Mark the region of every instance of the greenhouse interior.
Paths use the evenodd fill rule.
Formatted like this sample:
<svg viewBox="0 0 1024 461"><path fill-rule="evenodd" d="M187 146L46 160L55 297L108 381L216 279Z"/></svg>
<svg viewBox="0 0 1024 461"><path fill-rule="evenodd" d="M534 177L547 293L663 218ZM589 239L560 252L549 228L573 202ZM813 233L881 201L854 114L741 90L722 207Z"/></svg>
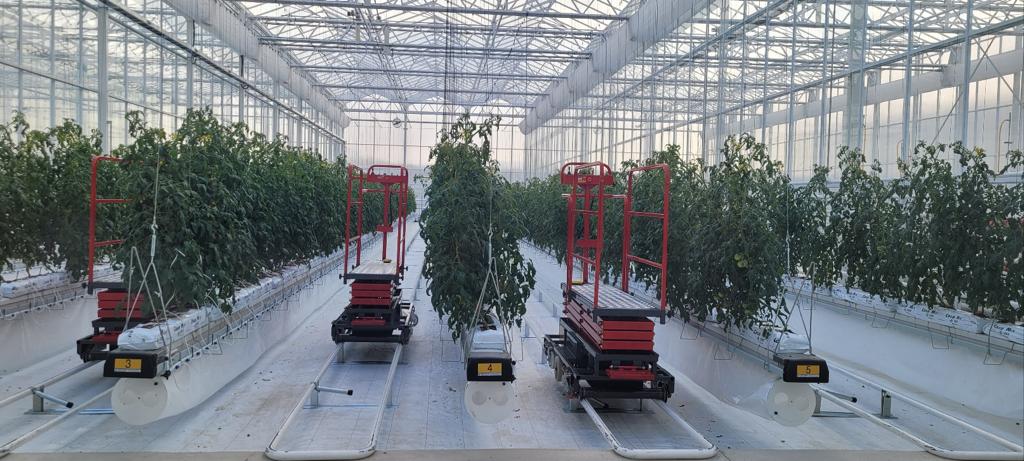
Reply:
<svg viewBox="0 0 1024 461"><path fill-rule="evenodd" d="M188 460L522 460L709 459L735 461L1024 460L1024 0L0 0L0 457L13 461Z"/></svg>

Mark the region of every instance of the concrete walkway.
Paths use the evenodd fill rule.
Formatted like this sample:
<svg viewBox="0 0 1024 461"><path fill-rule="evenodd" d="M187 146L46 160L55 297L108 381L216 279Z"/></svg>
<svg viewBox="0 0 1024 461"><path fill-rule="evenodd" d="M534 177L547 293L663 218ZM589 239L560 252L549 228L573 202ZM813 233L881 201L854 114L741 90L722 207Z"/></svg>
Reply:
<svg viewBox="0 0 1024 461"><path fill-rule="evenodd" d="M526 459L577 461L620 461L625 460L608 450L511 449L497 449L463 450L405 450L379 451L368 459L374 461L520 461ZM941 459L923 452L844 450L724 450L713 460L724 461L934 461ZM165 453L139 452L135 453L18 453L7 456L4 461L135 461L141 459L148 461L255 461L268 459L260 452Z"/></svg>

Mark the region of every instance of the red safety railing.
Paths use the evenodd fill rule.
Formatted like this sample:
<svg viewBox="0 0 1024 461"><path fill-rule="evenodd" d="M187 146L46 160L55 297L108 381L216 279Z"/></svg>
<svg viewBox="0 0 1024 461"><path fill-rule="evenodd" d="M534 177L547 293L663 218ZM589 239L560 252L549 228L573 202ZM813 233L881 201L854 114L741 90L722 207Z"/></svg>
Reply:
<svg viewBox="0 0 1024 461"><path fill-rule="evenodd" d="M96 249L109 246L119 245L123 243L124 239L117 239L96 241L96 222L98 205L105 204L118 204L127 203L128 199L118 198L99 198L97 190L97 178L99 166L102 162L123 162L121 158L106 156L94 156L91 161L90 182L90 202L88 236L87 286L88 293L92 293L95 285L94 278L94 270Z"/></svg>
<svg viewBox="0 0 1024 461"><path fill-rule="evenodd" d="M606 199L624 199L623 223L622 290L628 293L631 270L631 263L643 264L660 270L660 307L663 317L667 307L667 251L669 227L670 171L666 164L657 164L630 169L627 173L627 188L625 194L610 194L605 189L615 183L610 166L600 162L570 162L562 166L560 173L561 184L570 185L570 192L562 195L567 198L567 228L566 287L571 287L574 281L575 263L579 260L582 271L582 281L585 285L590 279L590 272L594 271L593 304L595 309L599 308L600 284L600 264L604 241L604 216ZM651 218L660 219L662 224L661 251L660 262L631 254L632 218ZM662 208L660 212L633 209L634 183L637 175L656 171L663 172ZM582 230L580 239L576 239L577 215L582 216ZM583 255L577 253L577 249L583 249ZM578 207L582 196L582 208ZM596 228L593 236L591 231L592 227ZM596 222L596 226L592 226L592 220Z"/></svg>
<svg viewBox="0 0 1024 461"><path fill-rule="evenodd" d="M375 229L382 233L383 246L381 260L387 260L388 248L388 233L397 231L396 270L396 275L400 275L404 270L405 252L405 244L407 236L407 209L409 174L407 168L397 165L379 164L370 166L365 172L353 165L349 165L349 171L346 210L345 241L345 257L347 262L349 254L349 248L352 238L351 232L352 206L356 205L357 209L356 262L353 268L361 263L361 238L363 231L363 208L365 204L365 193L383 193L383 212L381 224ZM397 193L397 214L393 226L390 211L391 197L392 193ZM358 192L357 201L352 201L352 190L355 180ZM365 183L380 184L380 188L366 188ZM348 265L347 264L344 271L347 275Z"/></svg>
<svg viewBox="0 0 1024 461"><path fill-rule="evenodd" d="M599 304L599 273L604 234L604 202L609 196L605 188L614 184L611 168L607 164L600 162L573 162L563 165L560 172L561 182L571 187L568 195L567 222L566 287L571 290L576 259L581 262L583 284L588 283L590 271L594 271L593 303L596 309ZM576 239L576 214L582 215L582 232L580 240ZM596 221L595 235L591 235L592 220ZM583 248L585 256L576 253L577 248ZM583 200L583 207L578 209L581 192ZM597 210L592 210L596 198Z"/></svg>
<svg viewBox="0 0 1024 461"><path fill-rule="evenodd" d="M358 266L361 262L361 247L363 230L363 201L364 175L362 169L354 165L348 165L348 172L346 203L345 226L344 255L346 263L343 265L343 273L347 274L349 267L347 263L349 259L349 250L352 238L351 233L352 207L356 204L357 212L356 261L354 266ZM352 185L357 180L357 200L353 202L352 195Z"/></svg>
<svg viewBox="0 0 1024 461"><path fill-rule="evenodd" d="M667 288L667 252L669 228L670 184L670 170L667 164L657 164L630 169L627 173L627 189L624 200L622 276L622 290L628 292L630 277L630 263L634 262L650 266L660 271L660 308L664 312L667 306L666 292ZM635 217L660 219L662 223L661 261L654 261L631 254L631 240L632 220ZM663 175L662 212L638 211L632 209L633 203L634 181L637 174L651 171L661 171Z"/></svg>

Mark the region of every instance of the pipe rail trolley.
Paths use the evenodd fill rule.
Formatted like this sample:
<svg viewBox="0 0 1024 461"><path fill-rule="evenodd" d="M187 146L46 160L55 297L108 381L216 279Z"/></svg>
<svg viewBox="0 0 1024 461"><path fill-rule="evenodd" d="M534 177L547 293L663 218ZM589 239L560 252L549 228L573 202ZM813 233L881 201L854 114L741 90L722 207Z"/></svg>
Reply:
<svg viewBox="0 0 1024 461"><path fill-rule="evenodd" d="M626 194L612 194L607 191L615 179L609 166L600 162L573 162L563 166L560 173L561 183L569 186L567 213L566 279L562 286L564 301L563 316L560 320L560 334L544 336L543 357L554 370L557 381L564 381L569 390L570 404L576 401L588 415L617 454L630 459L705 459L716 455L718 449L666 404L674 391L674 377L657 363L659 356L654 350L654 317L664 323L667 316L666 289L670 170L664 163L634 168L626 172ZM673 420L699 447L679 448L630 448L621 444L590 400L608 407L607 399L649 399ZM605 202L610 199L623 199L622 287L609 286L601 282L601 265L605 228ZM661 225L660 254L657 261L633 254L631 247L632 220L636 218L657 219ZM634 183L638 175L649 173L662 173L662 207L660 211L633 210ZM659 302L653 302L629 292L633 264L648 266L658 272ZM581 271L581 279L574 278L578 263Z"/></svg>
<svg viewBox="0 0 1024 461"><path fill-rule="evenodd" d="M610 194L606 189L614 184L613 172L606 164L574 162L564 165L560 174L562 184L568 185L566 280L562 285L565 316L560 319L560 334L545 336L544 351L559 381L565 380L573 397L583 400L587 398L634 398L667 401L674 390L674 377L657 364L658 354L654 350L654 317L664 322L666 315L666 291L669 193L670 174L667 165L660 164L631 169L627 173L627 189L625 194ZM605 230L605 201L620 198L624 205L622 269L622 288L607 285L599 281ZM659 262L631 254L631 221L635 218L658 219L662 228ZM635 177L645 172L660 172L663 176L663 208L659 211L638 211L632 209ZM632 264L642 264L657 270L661 293L660 304L652 304L628 292ZM574 278L579 263L582 278Z"/></svg>
<svg viewBox="0 0 1024 461"><path fill-rule="evenodd" d="M398 342L407 345L416 322L414 308L411 303L402 301L402 290L398 287L406 271L407 208L409 177L408 170L403 166L379 164L371 166L365 171L354 165L348 165L348 173L344 252L346 264L340 277L345 282L352 281L350 302L332 323L331 335L335 343L342 344L348 342ZM382 251L380 260L362 261L362 243L358 236L363 234L365 200L368 194L382 193L383 207L381 223L374 229L382 234ZM396 246L394 259L388 258L388 235L391 231L396 233ZM397 214L393 223L390 214L391 196L397 194ZM355 238L355 262L350 268L347 262L353 238ZM366 183L379 184L380 188L369 188ZM356 238L352 236L353 219L355 223Z"/></svg>
<svg viewBox="0 0 1024 461"><path fill-rule="evenodd" d="M97 319L92 321L93 334L77 340L77 353L84 362L107 359L108 354L117 348L118 337L124 331L135 326L152 320L152 314L145 313L142 308L145 296L141 293L131 294L121 281L96 281L96 249L121 245L125 240L119 239L97 240L97 212L100 205L129 203L127 198L98 198L97 179L100 165L104 162L119 163L124 159L108 156L94 156L91 161L90 180L90 200L88 234L87 279L84 285L88 294L92 294L98 289L103 290L96 293L98 306Z"/></svg>

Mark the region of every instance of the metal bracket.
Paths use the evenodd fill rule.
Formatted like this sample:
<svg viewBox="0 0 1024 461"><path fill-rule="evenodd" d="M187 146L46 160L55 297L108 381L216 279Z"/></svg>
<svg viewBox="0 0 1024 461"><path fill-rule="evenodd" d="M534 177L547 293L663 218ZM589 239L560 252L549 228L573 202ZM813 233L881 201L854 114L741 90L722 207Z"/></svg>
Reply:
<svg viewBox="0 0 1024 461"><path fill-rule="evenodd" d="M43 386L32 388L32 409L28 414L43 414L48 413L45 407L45 402L47 401L69 409L73 407L75 403L61 399L51 394L46 393Z"/></svg>

